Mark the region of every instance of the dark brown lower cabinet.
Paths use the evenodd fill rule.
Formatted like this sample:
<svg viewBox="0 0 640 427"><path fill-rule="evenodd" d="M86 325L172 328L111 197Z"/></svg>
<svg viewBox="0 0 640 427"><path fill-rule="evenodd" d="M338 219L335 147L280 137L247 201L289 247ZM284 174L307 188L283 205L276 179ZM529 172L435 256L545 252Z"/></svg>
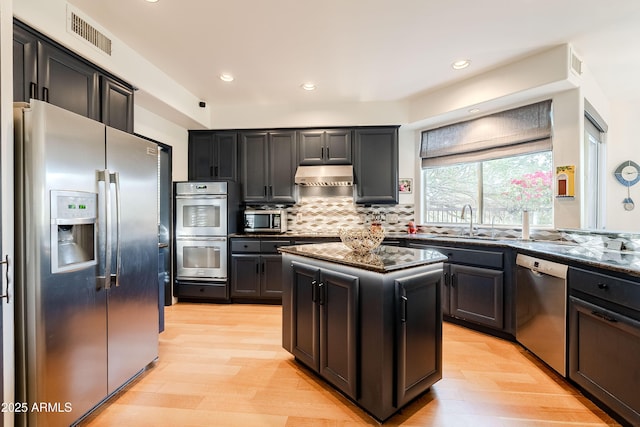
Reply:
<svg viewBox="0 0 640 427"><path fill-rule="evenodd" d="M232 255L231 260L232 281L231 294L232 298L241 297L245 297L259 299L270 299L279 300L282 294L281 285L281 276L282 272L281 263L281 256L277 254L271 255Z"/></svg>
<svg viewBox="0 0 640 427"><path fill-rule="evenodd" d="M574 297L570 297L569 377L588 392L633 425L640 425L640 321L633 319L591 303Z"/></svg>
<svg viewBox="0 0 640 427"><path fill-rule="evenodd" d="M448 304L446 312L451 316L467 320L497 329L502 329L504 325L503 278L503 271L469 266L449 264L447 287L448 300L443 300L444 304Z"/></svg>

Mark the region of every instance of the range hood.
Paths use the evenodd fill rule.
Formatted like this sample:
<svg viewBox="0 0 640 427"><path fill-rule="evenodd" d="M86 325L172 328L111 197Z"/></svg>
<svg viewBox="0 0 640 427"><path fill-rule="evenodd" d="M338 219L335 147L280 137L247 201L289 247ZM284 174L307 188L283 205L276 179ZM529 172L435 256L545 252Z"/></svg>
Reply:
<svg viewBox="0 0 640 427"><path fill-rule="evenodd" d="M295 176L295 183L304 186L349 186L353 185L353 166L349 165L323 165L321 166L298 166Z"/></svg>

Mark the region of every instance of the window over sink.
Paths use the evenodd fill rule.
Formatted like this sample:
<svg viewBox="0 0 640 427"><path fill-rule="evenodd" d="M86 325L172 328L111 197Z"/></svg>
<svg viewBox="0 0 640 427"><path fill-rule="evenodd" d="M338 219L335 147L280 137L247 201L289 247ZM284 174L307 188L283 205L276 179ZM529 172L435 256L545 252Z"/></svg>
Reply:
<svg viewBox="0 0 640 427"><path fill-rule="evenodd" d="M461 208L468 204L474 209L474 223L513 226L522 224L523 211L528 210L531 226L553 226L553 181L551 100L537 103L422 132L421 150L422 166L421 222L445 224L468 222L468 219L461 220Z"/></svg>
<svg viewBox="0 0 640 427"><path fill-rule="evenodd" d="M478 162L472 162L423 168L422 173L423 187L422 202L422 223L450 223L469 222L460 218L462 205L469 204L474 208L474 222L482 224L507 225L522 225L522 212L525 208L530 214L530 222L532 226L551 226L553 221L552 172L552 151L541 152Z"/></svg>

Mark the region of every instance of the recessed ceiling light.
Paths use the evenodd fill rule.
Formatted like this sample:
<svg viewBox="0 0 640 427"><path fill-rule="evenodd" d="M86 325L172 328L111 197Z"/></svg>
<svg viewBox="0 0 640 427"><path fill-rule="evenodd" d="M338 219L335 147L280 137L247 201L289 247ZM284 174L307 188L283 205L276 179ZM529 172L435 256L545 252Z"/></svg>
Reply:
<svg viewBox="0 0 640 427"><path fill-rule="evenodd" d="M451 66L455 69L458 70L466 68L469 66L471 61L466 59L462 60L455 61Z"/></svg>
<svg viewBox="0 0 640 427"><path fill-rule="evenodd" d="M150 3L154 3L158 2L158 0L145 0Z"/></svg>
<svg viewBox="0 0 640 427"><path fill-rule="evenodd" d="M232 75L228 74L221 74L219 77L222 81L227 82L231 82L235 79L234 78Z"/></svg>
<svg viewBox="0 0 640 427"><path fill-rule="evenodd" d="M468 110L470 112L468 113L474 114L480 112L480 109L478 108L473 108Z"/></svg>
<svg viewBox="0 0 640 427"><path fill-rule="evenodd" d="M313 83L308 82L301 85L302 88L307 91L312 91L316 89L316 85Z"/></svg>

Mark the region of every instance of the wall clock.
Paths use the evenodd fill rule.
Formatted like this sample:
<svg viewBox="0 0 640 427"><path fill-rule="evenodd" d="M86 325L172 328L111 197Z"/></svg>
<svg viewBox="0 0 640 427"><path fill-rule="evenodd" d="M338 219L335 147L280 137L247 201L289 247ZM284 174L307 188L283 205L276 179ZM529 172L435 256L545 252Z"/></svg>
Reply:
<svg viewBox="0 0 640 427"><path fill-rule="evenodd" d="M625 210L630 211L634 209L634 203L630 196L630 186L634 185L640 181L640 166L632 161L625 161L619 165L614 174L617 180L623 185L627 186L627 198L624 199L622 203Z"/></svg>
<svg viewBox="0 0 640 427"><path fill-rule="evenodd" d="M636 183L640 182L640 166L634 162L629 160L622 163L618 166L614 173L616 178L622 185L629 186L635 185Z"/></svg>

